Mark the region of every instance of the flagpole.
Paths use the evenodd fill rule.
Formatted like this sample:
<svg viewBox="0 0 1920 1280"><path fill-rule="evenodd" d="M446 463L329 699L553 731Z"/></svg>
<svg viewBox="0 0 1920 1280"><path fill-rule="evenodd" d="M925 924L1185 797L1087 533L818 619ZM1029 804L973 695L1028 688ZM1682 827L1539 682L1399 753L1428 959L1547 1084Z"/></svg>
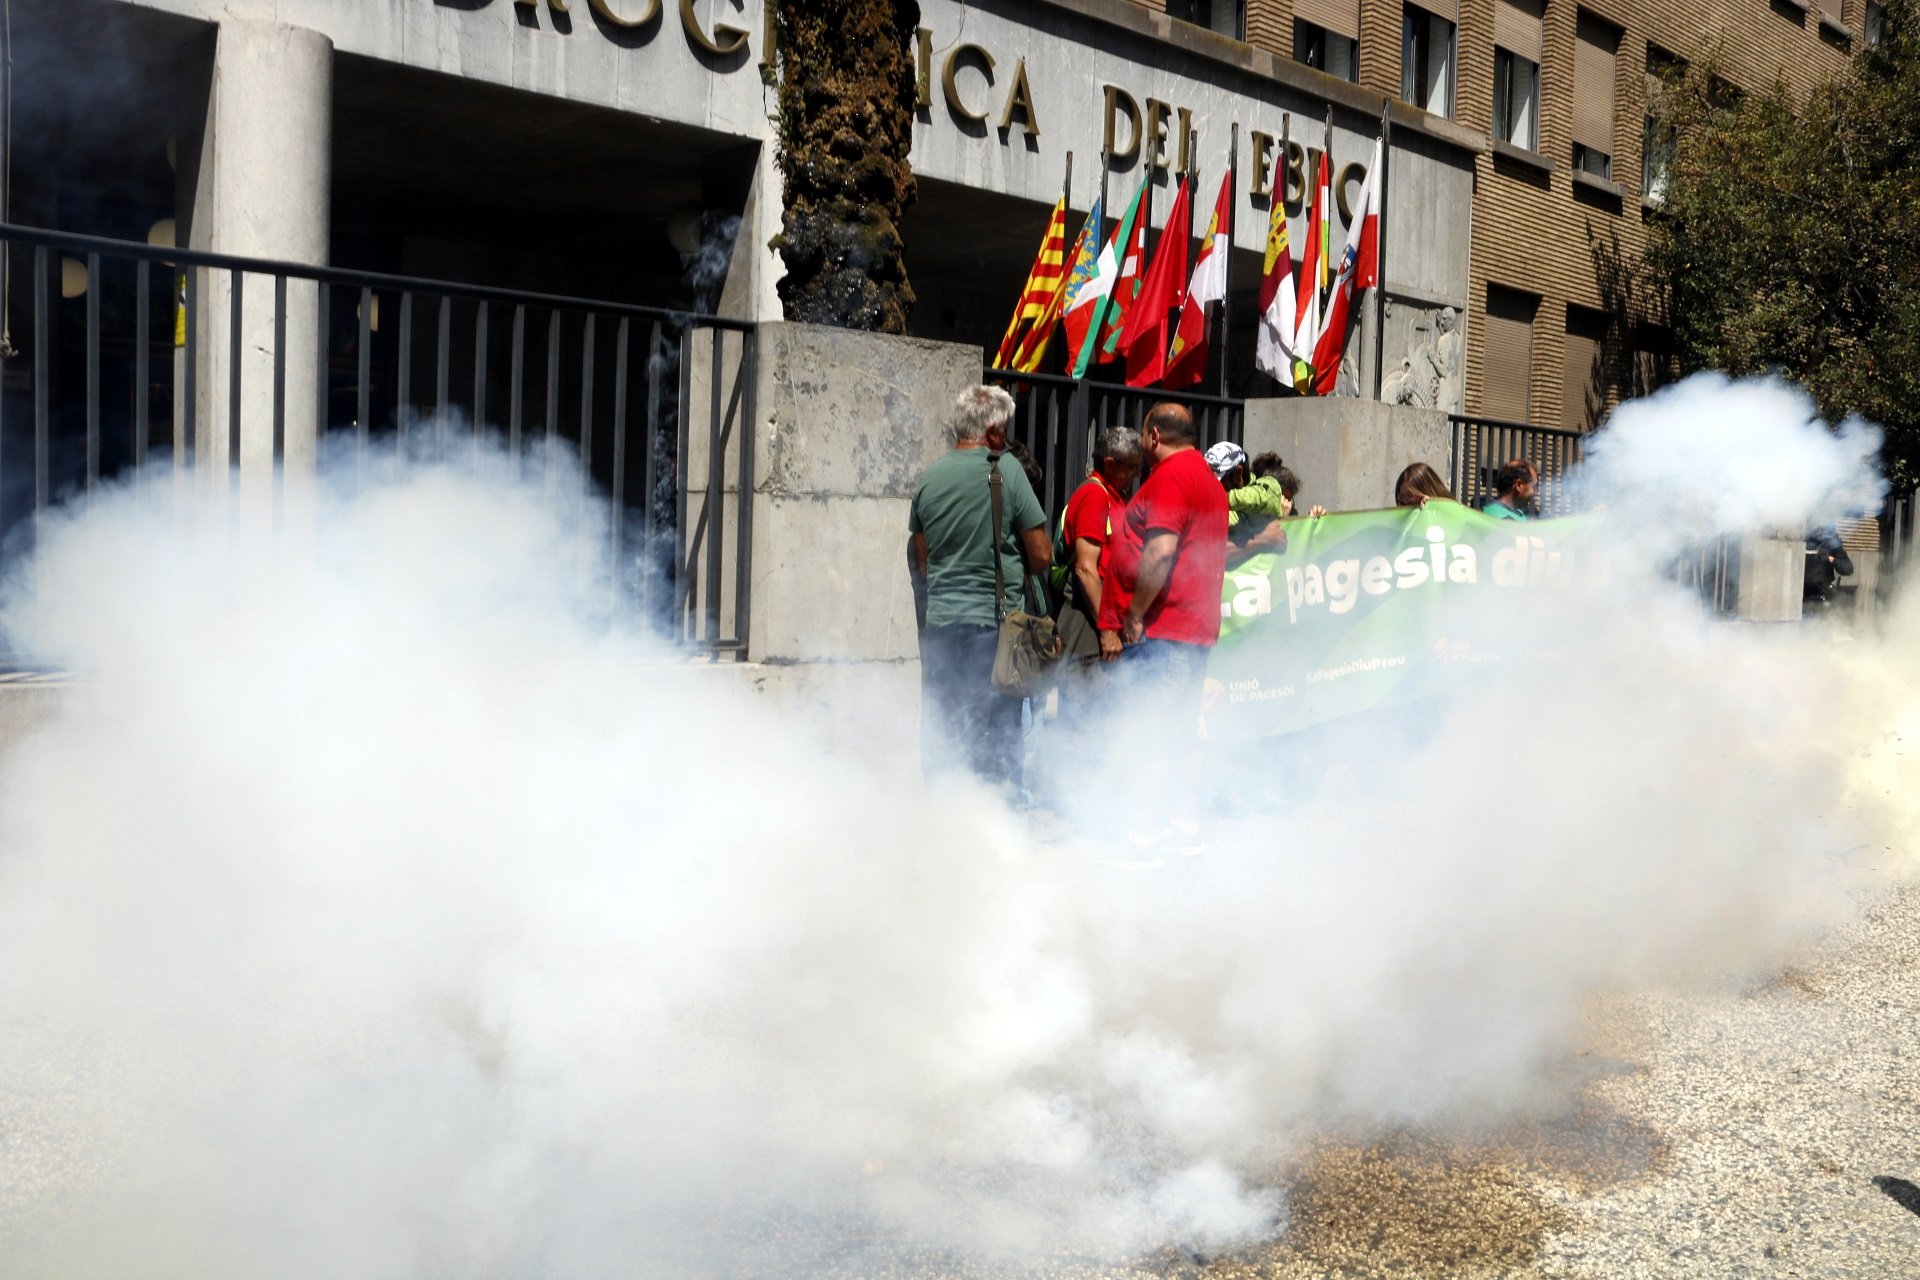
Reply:
<svg viewBox="0 0 1920 1280"><path fill-rule="evenodd" d="M1374 359L1375 363L1374 398L1377 402L1382 397L1384 380L1384 331L1387 275L1385 271L1388 197L1388 183L1391 165L1391 124L1389 107L1383 103L1381 122L1381 172L1377 175L1380 211L1377 219L1375 247L1376 255Z"/></svg>
<svg viewBox="0 0 1920 1280"><path fill-rule="evenodd" d="M1071 183L1074 155L1069 149L1066 153L1062 203L1063 229L1065 225L1064 219L1071 210ZM1072 264L1063 259L1062 264L1061 291L1066 290L1067 274ZM1071 372L1072 353L1067 354L1068 372ZM1070 252L1071 242L1067 243ZM1036 373L1039 361L1036 360ZM1046 340L1051 341L1051 336Z"/></svg>
<svg viewBox="0 0 1920 1280"><path fill-rule="evenodd" d="M1197 188L1198 160L1197 130L1188 129L1183 140L1188 154L1188 167L1184 173L1188 192L1188 222L1185 232L1187 243L1188 267L1188 281L1182 283L1190 283L1191 271L1196 259L1192 244L1194 195ZM1170 340L1177 325L1180 310L1186 305L1187 297L1184 287L1181 293L1181 308L1174 309L1168 335ZM1164 383L1165 373L1164 368L1160 381Z"/></svg>
<svg viewBox="0 0 1920 1280"><path fill-rule="evenodd" d="M1323 214L1321 225L1321 245L1317 246L1318 264L1314 285L1319 328L1324 332L1330 296L1321 297L1322 281L1317 277L1328 276L1330 284L1329 263L1331 255L1331 222L1338 212L1338 197L1330 185L1337 181L1332 153L1333 131L1333 108L1329 103L1325 115L1323 152L1330 182L1327 207ZM1310 364L1319 346L1320 334L1315 334L1314 351L1307 356ZM1318 380L1320 370L1314 369L1314 381ZM1344 348L1335 354L1337 360L1343 355ZM1336 392L1338 375L1336 370L1335 379Z"/></svg>
<svg viewBox="0 0 1920 1280"><path fill-rule="evenodd" d="M1105 225L1106 219L1105 214L1109 192L1111 153L1110 149L1103 147L1100 158L1101 164L1101 175L1098 206L1102 211L1102 224L1095 228L1095 250L1097 258L1099 248L1105 243L1106 233Z"/></svg>
<svg viewBox="0 0 1920 1280"><path fill-rule="evenodd" d="M1272 200L1278 200L1280 207L1280 216L1284 219L1291 219L1286 207L1286 190L1290 168L1290 133L1291 113L1286 111L1283 115L1283 129L1279 171L1274 177ZM1292 349L1298 333L1287 333L1282 349L1282 354L1289 366L1293 358ZM1270 372L1268 377L1291 393L1295 390L1291 383L1281 383L1280 379ZM1291 229L1289 224L1287 237L1289 266L1291 272ZM1294 282L1289 277L1288 286L1293 287Z"/></svg>
<svg viewBox="0 0 1920 1280"><path fill-rule="evenodd" d="M1237 168L1238 122L1234 120L1230 129L1230 142L1227 168L1228 216L1225 230L1227 256L1223 264L1224 285L1218 322L1220 366L1219 393L1223 398L1227 396L1229 379L1228 344L1230 339L1231 289L1231 266L1234 237L1234 224L1237 218Z"/></svg>

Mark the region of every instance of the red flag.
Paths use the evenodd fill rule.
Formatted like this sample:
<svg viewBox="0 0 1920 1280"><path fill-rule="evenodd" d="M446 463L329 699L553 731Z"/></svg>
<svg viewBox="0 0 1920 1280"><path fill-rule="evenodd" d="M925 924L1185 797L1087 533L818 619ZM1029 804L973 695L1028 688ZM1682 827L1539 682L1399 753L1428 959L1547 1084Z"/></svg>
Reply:
<svg viewBox="0 0 1920 1280"><path fill-rule="evenodd" d="M1358 214L1350 228L1329 302L1326 322L1312 354L1314 394L1327 395L1334 393L1347 339L1355 292L1378 281L1378 260L1379 168L1383 161L1383 140L1377 142L1361 195Z"/></svg>
<svg viewBox="0 0 1920 1280"><path fill-rule="evenodd" d="M1138 297L1129 312L1118 344L1126 355L1126 383L1132 386L1151 386L1165 375L1170 334L1170 313L1185 302L1191 232L1188 180L1183 174L1169 218L1157 244Z"/></svg>
<svg viewBox="0 0 1920 1280"><path fill-rule="evenodd" d="M1163 383L1171 389L1197 384L1204 378L1209 358L1209 328L1215 305L1225 298L1232 212L1231 168L1223 179L1182 306Z"/></svg>

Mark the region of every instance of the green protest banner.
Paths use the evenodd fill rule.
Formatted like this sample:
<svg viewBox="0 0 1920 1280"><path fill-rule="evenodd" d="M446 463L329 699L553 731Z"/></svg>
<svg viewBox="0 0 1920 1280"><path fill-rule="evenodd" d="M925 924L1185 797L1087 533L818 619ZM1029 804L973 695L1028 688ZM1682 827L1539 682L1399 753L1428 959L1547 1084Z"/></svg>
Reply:
<svg viewBox="0 0 1920 1280"><path fill-rule="evenodd" d="M1499 662L1506 656L1513 616L1502 608L1519 590L1566 580L1578 554L1564 536L1581 521L1502 521L1445 500L1419 508L1359 512L1288 521L1286 550L1254 557L1228 570L1223 587L1221 639L1208 664L1206 724L1210 738L1241 738L1293 732L1341 716L1458 690L1473 668Z"/></svg>

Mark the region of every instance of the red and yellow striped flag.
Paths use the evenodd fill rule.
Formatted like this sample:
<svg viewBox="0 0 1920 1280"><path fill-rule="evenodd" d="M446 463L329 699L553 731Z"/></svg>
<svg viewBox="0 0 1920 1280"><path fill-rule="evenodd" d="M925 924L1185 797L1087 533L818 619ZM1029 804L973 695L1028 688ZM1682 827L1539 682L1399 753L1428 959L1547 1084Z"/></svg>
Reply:
<svg viewBox="0 0 1920 1280"><path fill-rule="evenodd" d="M1044 352L1048 332L1031 333L1044 323L1048 330L1058 318L1061 294L1067 278L1066 261L1065 210L1064 198L1055 204L1039 251L992 366L996 369L1010 368L1030 372ZM1019 363L1023 357L1031 358L1032 364Z"/></svg>

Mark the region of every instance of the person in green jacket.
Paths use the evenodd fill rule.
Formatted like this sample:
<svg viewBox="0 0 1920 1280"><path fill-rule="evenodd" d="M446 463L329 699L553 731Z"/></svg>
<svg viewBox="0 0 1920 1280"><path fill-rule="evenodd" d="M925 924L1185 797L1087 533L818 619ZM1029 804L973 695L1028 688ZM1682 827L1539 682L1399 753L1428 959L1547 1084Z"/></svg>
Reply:
<svg viewBox="0 0 1920 1280"><path fill-rule="evenodd" d="M1237 542L1241 535L1255 533L1269 521L1289 515L1290 507L1277 478L1271 475L1250 475L1250 464L1246 452L1240 445L1230 442L1220 442L1207 449L1206 460L1228 493L1229 525ZM1252 520L1245 529L1241 528L1242 521Z"/></svg>

